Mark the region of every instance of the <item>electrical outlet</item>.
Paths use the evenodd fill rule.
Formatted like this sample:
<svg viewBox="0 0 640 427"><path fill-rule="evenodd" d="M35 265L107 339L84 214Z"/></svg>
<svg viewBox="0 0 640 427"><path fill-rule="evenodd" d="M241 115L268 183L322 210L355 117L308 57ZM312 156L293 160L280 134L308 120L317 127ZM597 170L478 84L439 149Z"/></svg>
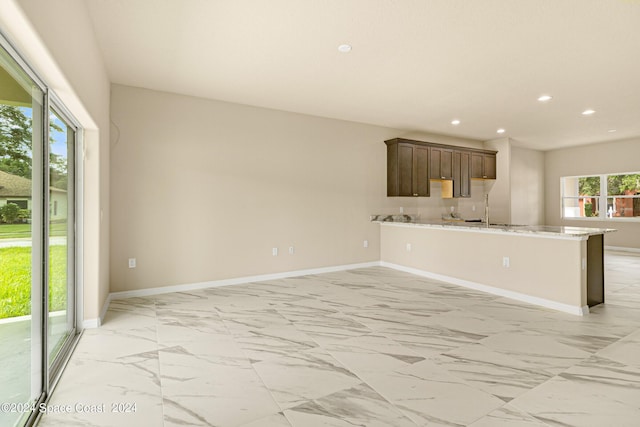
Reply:
<svg viewBox="0 0 640 427"><path fill-rule="evenodd" d="M407 243L406 246L406 250L407 252L411 252L412 248L412 247L411 243Z"/></svg>
<svg viewBox="0 0 640 427"><path fill-rule="evenodd" d="M398 208L400 209L400 214L404 214L404 208L402 207Z"/></svg>
<svg viewBox="0 0 640 427"><path fill-rule="evenodd" d="M503 257L503 267L508 268L510 267L510 258L508 257Z"/></svg>
<svg viewBox="0 0 640 427"><path fill-rule="evenodd" d="M363 245L364 248L368 248L369 244L368 240L364 240Z"/></svg>
<svg viewBox="0 0 640 427"><path fill-rule="evenodd" d="M476 206L474 205L472 205L472 211L475 212L476 210Z"/></svg>
<svg viewBox="0 0 640 427"><path fill-rule="evenodd" d="M290 246L288 250L290 255L294 255L295 251L293 246Z"/></svg>
<svg viewBox="0 0 640 427"><path fill-rule="evenodd" d="M136 258L129 258L128 261L128 267L131 268L136 268Z"/></svg>
<svg viewBox="0 0 640 427"><path fill-rule="evenodd" d="M277 256L278 254L278 249L279 248L276 247L272 248L272 254L273 256Z"/></svg>

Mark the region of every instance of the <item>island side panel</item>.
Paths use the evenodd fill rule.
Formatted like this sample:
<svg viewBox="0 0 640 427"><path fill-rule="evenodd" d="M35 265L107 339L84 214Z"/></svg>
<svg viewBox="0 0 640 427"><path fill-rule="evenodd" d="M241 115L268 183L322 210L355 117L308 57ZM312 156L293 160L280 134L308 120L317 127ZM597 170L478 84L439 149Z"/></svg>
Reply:
<svg viewBox="0 0 640 427"><path fill-rule="evenodd" d="M463 231L391 224L381 224L381 260L388 263L514 292L580 308L586 307L586 272L582 270L582 258L586 256L586 240L537 237L514 233L491 233ZM505 256L509 258L509 267L503 266Z"/></svg>
<svg viewBox="0 0 640 427"><path fill-rule="evenodd" d="M604 288L604 278L603 235L591 235L587 242L587 303L589 307L604 303L605 299Z"/></svg>

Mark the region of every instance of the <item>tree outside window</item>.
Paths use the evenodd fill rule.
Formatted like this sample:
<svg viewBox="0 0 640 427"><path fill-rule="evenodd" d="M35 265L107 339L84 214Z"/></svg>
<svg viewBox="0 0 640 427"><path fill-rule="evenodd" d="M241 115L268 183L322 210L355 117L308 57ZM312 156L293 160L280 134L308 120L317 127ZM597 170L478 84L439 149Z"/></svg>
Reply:
<svg viewBox="0 0 640 427"><path fill-rule="evenodd" d="M607 178L607 195L609 196L607 202L607 212L609 217L640 217L640 174L620 174L618 175L609 175Z"/></svg>
<svg viewBox="0 0 640 427"><path fill-rule="evenodd" d="M562 189L562 218L640 218L640 172L636 173L623 173L591 176L571 177L561 177Z"/></svg>

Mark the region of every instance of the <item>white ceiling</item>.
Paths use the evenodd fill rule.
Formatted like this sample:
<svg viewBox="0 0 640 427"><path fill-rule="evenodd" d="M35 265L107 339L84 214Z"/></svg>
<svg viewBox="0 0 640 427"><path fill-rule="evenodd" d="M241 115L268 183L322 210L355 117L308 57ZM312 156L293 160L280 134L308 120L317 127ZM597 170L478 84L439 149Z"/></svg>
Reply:
<svg viewBox="0 0 640 427"><path fill-rule="evenodd" d="M640 136L640 0L86 0L111 80L115 83L339 119L375 124L410 131L423 131L486 140L498 138L495 130L501 127L520 145L542 150ZM344 42L354 46L349 54L338 53L337 47ZM552 94L553 100L543 104L536 100L541 94ZM580 115L588 107L597 111L592 117ZM457 127L449 123L456 117L462 121Z"/></svg>

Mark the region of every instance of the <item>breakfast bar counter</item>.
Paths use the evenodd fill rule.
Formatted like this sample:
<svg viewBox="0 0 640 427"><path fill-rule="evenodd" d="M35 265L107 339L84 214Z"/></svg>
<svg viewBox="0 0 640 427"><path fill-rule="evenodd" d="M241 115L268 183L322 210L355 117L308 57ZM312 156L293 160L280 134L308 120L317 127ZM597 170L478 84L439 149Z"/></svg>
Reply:
<svg viewBox="0 0 640 427"><path fill-rule="evenodd" d="M464 231L488 233L511 233L528 234L551 238L564 238L586 240L593 235L601 235L607 233L617 231L613 229L579 227L565 226L535 225L489 224L479 221L454 221L437 219L421 220L409 215L372 215L370 220L388 225L394 225L406 227L423 227L441 229L450 229L458 231Z"/></svg>
<svg viewBox="0 0 640 427"><path fill-rule="evenodd" d="M590 307L604 302L604 288L603 235L616 230L593 228L554 226L525 226L498 224L488 225L478 222L459 222L436 220L419 220L406 215L383 216L371 216L371 221L380 222L381 242L381 260L383 265L439 280L578 315L588 314Z"/></svg>

